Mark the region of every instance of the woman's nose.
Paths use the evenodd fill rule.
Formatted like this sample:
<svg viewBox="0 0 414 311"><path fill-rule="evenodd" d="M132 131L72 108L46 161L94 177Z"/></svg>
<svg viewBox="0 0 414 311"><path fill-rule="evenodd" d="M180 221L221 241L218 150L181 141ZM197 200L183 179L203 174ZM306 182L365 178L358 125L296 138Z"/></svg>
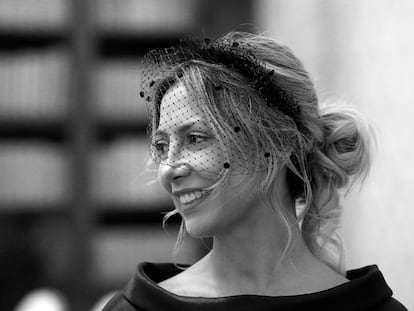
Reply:
<svg viewBox="0 0 414 311"><path fill-rule="evenodd" d="M159 181L163 188L167 190L171 189L171 185L174 183L178 183L183 178L191 174L191 169L189 165L185 163L181 162L179 163L160 163L158 171L158 175Z"/></svg>
<svg viewBox="0 0 414 311"><path fill-rule="evenodd" d="M159 177L161 184L167 186L164 188L168 189L168 185L170 185L174 182L177 182L184 177L190 174L190 167L186 158L183 151L183 147L179 140L171 140L168 151L168 154L166 159L160 163L159 170Z"/></svg>

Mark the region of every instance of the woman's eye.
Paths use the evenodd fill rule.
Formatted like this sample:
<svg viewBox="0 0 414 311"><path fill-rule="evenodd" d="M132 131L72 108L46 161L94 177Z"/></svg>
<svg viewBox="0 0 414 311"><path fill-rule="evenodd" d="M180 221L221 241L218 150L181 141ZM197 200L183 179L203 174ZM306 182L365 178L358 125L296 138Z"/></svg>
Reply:
<svg viewBox="0 0 414 311"><path fill-rule="evenodd" d="M196 134L192 134L188 135L188 142L192 144L198 144L203 142L207 140L209 137L204 135Z"/></svg>

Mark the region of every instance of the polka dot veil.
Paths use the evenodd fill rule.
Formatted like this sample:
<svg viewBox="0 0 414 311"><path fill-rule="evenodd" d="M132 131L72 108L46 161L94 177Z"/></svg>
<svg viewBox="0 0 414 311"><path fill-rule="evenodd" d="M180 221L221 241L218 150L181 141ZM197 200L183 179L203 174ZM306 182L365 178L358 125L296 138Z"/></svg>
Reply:
<svg viewBox="0 0 414 311"><path fill-rule="evenodd" d="M290 156L302 134L300 130L299 105L280 88L274 73L256 59L247 46L234 41L222 40L211 43L209 39L189 46L184 44L166 49L151 51L145 56L140 95L146 102L151 122L149 129L151 159L156 164L175 166L185 165L193 170L209 174L216 180L228 175L250 175L256 172L269 172Z"/></svg>

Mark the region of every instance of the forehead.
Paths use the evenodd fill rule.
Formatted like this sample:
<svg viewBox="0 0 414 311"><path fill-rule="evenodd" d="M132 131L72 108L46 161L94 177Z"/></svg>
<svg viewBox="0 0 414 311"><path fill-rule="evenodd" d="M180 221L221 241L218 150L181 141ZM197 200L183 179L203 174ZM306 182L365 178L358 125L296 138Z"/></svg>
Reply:
<svg viewBox="0 0 414 311"><path fill-rule="evenodd" d="M197 122L203 120L205 121L205 115L201 107L201 101L188 91L182 83L172 86L166 93L161 100L160 111L159 129L165 130L178 127L183 124L191 122Z"/></svg>

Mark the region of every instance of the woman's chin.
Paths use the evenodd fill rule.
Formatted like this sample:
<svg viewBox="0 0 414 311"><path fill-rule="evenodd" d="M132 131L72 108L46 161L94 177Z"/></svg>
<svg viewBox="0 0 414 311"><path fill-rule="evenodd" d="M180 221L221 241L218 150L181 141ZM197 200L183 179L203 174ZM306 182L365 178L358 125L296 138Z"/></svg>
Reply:
<svg viewBox="0 0 414 311"><path fill-rule="evenodd" d="M209 226L200 222L192 220L185 220L185 225L186 231L191 237L196 238L203 238L210 237L214 235L212 228Z"/></svg>

